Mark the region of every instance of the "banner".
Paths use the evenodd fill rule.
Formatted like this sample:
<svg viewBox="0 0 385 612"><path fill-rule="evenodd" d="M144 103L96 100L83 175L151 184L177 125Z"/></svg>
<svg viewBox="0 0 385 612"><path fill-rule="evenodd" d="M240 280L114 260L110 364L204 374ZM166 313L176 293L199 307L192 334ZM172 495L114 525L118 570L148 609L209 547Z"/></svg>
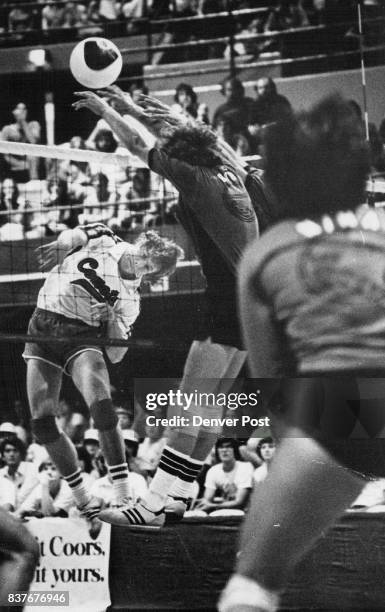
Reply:
<svg viewBox="0 0 385 612"><path fill-rule="evenodd" d="M104 612L110 603L109 583L108 579L110 546L111 526L104 523L98 536L94 541L89 535L86 521L81 519L44 518L46 519L31 519L27 524L28 529L37 539L40 549L40 560L30 590L50 592L54 594L65 591L69 591L69 606L51 606L45 605L40 608L45 612L57 612L61 609L66 612ZM39 608L35 606L26 606L25 612L36 612Z"/></svg>

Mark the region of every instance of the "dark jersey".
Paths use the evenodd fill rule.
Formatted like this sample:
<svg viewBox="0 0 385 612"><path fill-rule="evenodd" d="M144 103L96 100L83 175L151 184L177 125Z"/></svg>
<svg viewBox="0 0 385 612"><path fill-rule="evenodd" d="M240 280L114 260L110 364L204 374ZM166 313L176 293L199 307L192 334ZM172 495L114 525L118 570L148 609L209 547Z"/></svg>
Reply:
<svg viewBox="0 0 385 612"><path fill-rule="evenodd" d="M164 152L154 149L149 154L149 164L151 169L169 180L179 191L181 198L180 204L181 210L180 218L182 223L194 242L197 254L201 261L203 271L209 284L210 259L214 248L230 270L234 275L241 256L247 244L258 235L258 223L244 184L231 167L224 165L213 168L193 166L170 157Z"/></svg>
<svg viewBox="0 0 385 612"><path fill-rule="evenodd" d="M335 218L325 217L320 221L284 221L265 233L255 246L255 252L251 254L254 270L252 286L259 300L265 303L271 312L271 319L276 328L278 336L283 337L286 344L284 348L294 357L297 373L309 373L346 370L355 371L383 369L385 352L385 220L383 214L373 210L367 210L364 214L358 215L352 212L341 212Z"/></svg>
<svg viewBox="0 0 385 612"><path fill-rule="evenodd" d="M274 197L272 193L265 183L262 170L248 166L245 182L245 186L248 193L258 221L259 230L260 234L264 233L276 221L277 215L277 205Z"/></svg>

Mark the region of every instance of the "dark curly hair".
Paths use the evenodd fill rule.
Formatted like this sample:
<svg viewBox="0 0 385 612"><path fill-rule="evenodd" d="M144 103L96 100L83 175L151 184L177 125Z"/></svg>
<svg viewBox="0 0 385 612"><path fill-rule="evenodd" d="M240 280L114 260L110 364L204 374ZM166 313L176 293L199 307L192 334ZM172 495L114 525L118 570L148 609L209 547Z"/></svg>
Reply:
<svg viewBox="0 0 385 612"><path fill-rule="evenodd" d="M6 437L1 440L0 445L0 455L2 456L4 452L6 447L9 445L15 448L20 454L23 461L26 455L26 447L22 440L16 437L11 436L13 437Z"/></svg>
<svg viewBox="0 0 385 612"><path fill-rule="evenodd" d="M364 201L365 182L369 169L369 155L361 123L347 101L336 93L323 99L308 111L289 117L266 130L264 137L266 160L266 169L265 178L278 200L278 214L280 218L299 218L316 216L355 208Z"/></svg>
<svg viewBox="0 0 385 612"><path fill-rule="evenodd" d="M219 449L224 446L228 447L229 446L233 449L234 453L234 457L236 460L240 460L239 445L238 441L236 439L232 438L219 438L216 443L215 446L215 457L217 462L221 461L219 460L218 449Z"/></svg>
<svg viewBox="0 0 385 612"><path fill-rule="evenodd" d="M206 126L202 124L186 124L178 127L172 130L167 129L163 131L157 145L161 149L162 149L172 158L188 163L193 166L208 167L214 167L223 163L223 162L216 134Z"/></svg>

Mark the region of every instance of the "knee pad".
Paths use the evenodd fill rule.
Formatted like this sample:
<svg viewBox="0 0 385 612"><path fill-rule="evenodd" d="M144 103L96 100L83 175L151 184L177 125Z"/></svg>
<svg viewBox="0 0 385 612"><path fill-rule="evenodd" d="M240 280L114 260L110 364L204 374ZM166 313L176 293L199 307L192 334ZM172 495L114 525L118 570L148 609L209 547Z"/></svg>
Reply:
<svg viewBox="0 0 385 612"><path fill-rule="evenodd" d="M119 421L114 409L113 404L111 399L106 399L94 402L90 407L91 415L94 421L95 426L97 430L102 431L112 430L117 426Z"/></svg>
<svg viewBox="0 0 385 612"><path fill-rule="evenodd" d="M38 443L43 445L45 444L52 443L58 440L61 434L56 422L56 418L52 415L48 416L32 419L31 426L32 431Z"/></svg>

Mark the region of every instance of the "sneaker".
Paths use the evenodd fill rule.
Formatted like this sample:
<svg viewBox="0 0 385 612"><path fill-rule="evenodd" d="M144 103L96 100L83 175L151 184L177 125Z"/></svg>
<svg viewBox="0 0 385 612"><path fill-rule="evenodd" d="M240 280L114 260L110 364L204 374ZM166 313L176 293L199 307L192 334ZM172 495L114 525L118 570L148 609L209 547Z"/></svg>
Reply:
<svg viewBox="0 0 385 612"><path fill-rule="evenodd" d="M98 516L102 508L102 500L96 497L92 497L89 502L79 508L80 514L88 520L92 520Z"/></svg>
<svg viewBox="0 0 385 612"><path fill-rule="evenodd" d="M126 506L118 509L109 508L101 511L99 515L99 519L113 525L125 527L138 530L143 529L148 530L159 529L165 524L165 514L164 509L154 512L144 506L140 501L135 504Z"/></svg>
<svg viewBox="0 0 385 612"><path fill-rule="evenodd" d="M185 498L176 497L168 496L166 502L164 510L165 512L165 524L174 524L179 522L183 519L184 515L187 510L188 506L188 500Z"/></svg>
<svg viewBox="0 0 385 612"><path fill-rule="evenodd" d="M86 519L88 526L88 530L91 538L96 539L100 532L102 527L102 523L98 517L103 505L103 501L93 496L88 503L84 505L79 508L80 515Z"/></svg>

